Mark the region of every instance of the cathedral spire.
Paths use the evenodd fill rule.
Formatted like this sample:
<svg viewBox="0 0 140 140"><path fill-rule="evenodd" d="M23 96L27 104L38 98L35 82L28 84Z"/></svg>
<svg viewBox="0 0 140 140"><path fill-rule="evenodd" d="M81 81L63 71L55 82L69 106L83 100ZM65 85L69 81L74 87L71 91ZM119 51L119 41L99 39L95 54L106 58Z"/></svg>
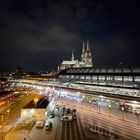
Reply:
<svg viewBox="0 0 140 140"><path fill-rule="evenodd" d="M85 46L85 42L83 40L83 46L81 56L81 61L84 62L85 60L85 51L86 53Z"/></svg>
<svg viewBox="0 0 140 140"><path fill-rule="evenodd" d="M86 52L90 52L89 44L89 40L87 40Z"/></svg>
<svg viewBox="0 0 140 140"><path fill-rule="evenodd" d="M83 40L83 45L82 54L86 53L85 52L85 42Z"/></svg>
<svg viewBox="0 0 140 140"><path fill-rule="evenodd" d="M74 52L72 50L72 54L71 61L74 61Z"/></svg>

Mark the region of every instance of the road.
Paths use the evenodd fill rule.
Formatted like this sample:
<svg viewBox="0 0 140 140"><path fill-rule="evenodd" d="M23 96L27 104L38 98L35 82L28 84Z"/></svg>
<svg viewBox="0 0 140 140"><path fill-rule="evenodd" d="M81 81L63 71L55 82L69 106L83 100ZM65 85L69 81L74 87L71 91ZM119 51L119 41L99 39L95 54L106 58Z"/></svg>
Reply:
<svg viewBox="0 0 140 140"><path fill-rule="evenodd" d="M23 129L19 130L14 133L8 133L6 138L8 139L6 140L22 140L26 137L26 140L54 140L111 140L109 139L118 140L139 140L140 136L140 126L138 125L127 122L120 119L120 120L110 116L91 111L88 106L83 105L83 109L75 103L71 102L67 102L67 100L63 101L59 99L55 101L57 101L60 107L61 108L62 108L65 103L65 108L76 108L77 116L77 120L75 120L71 122L64 122L60 120L60 117L56 116L52 119L50 119L52 122L53 126L51 130L45 130L45 127L40 129L35 126L29 130L25 129ZM60 113L61 111L62 109L60 109Z"/></svg>
<svg viewBox="0 0 140 140"><path fill-rule="evenodd" d="M124 121L121 119L116 118L109 115L102 114L98 112L99 110L98 106L95 106L95 108L91 108L93 107L88 104L84 103L83 102L82 107L80 103L67 99L63 100L56 98L55 101L59 104L60 110L59 108L60 115L62 112L62 108L65 103L65 107L71 109L75 108L76 110L77 118L78 119L71 122L64 122L60 120L61 117L56 116L52 119L49 120L51 120L53 125L51 130L45 130L45 127L40 129L35 127L35 125L29 129L28 130L26 125L28 124L24 124L26 126L22 128L23 129L14 130L10 132L6 135L7 140L22 140L26 137L26 140L74 140L111 140L109 139L118 140L139 140L140 136L140 125Z"/></svg>
<svg viewBox="0 0 140 140"><path fill-rule="evenodd" d="M80 108L86 109L92 111L109 116L126 121L136 124L138 124L139 120L139 118L138 114L134 114L134 113L123 110L122 111L122 107L120 105L119 106L117 101L116 103L116 101L112 99L112 101L110 100L111 102L111 107L109 107L109 105L110 103L107 101L108 99L101 101L100 100L100 104L99 106L98 102L92 102L92 100L89 104L89 101L85 100L81 101L81 99L76 98L74 99L69 96L68 96L61 98L62 103L66 103L67 104L72 103L74 108L74 106L76 106Z"/></svg>
<svg viewBox="0 0 140 140"><path fill-rule="evenodd" d="M31 101L35 96L36 95L34 90L32 94L30 94L26 95L21 98L20 97L16 97L15 101L15 105L14 103L10 108L9 107L10 111L11 112L7 113L7 110L6 110L2 112L1 113L1 114L5 114L3 118L2 120L1 118L0 124L0 128L1 126L0 131L0 135L1 137L5 135L13 126L20 116L21 112L21 108Z"/></svg>
<svg viewBox="0 0 140 140"><path fill-rule="evenodd" d="M88 106L89 105L85 106L83 104L82 108L78 105L77 104L66 100L62 102L61 100L58 101L62 104L64 104L69 107L76 108L78 113L79 119L85 129L86 125L91 126L98 126L100 128L106 129L115 134L121 139L135 140L139 140L140 136L139 131L140 133L140 125L139 125L124 121L121 119L115 118L108 115L102 114L98 112L97 112ZM98 107L95 109L98 110Z"/></svg>

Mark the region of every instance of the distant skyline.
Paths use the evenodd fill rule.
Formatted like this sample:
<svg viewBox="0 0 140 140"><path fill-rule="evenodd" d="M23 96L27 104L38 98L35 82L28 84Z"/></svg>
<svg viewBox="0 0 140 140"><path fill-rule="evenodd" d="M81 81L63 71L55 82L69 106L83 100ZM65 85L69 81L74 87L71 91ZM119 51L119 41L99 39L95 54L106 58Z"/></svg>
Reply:
<svg viewBox="0 0 140 140"><path fill-rule="evenodd" d="M19 65L23 70L28 71L34 71L55 70L60 63L64 60L70 60L72 50L74 51L75 59L79 59L81 54L82 46L83 41L89 40L93 58L93 66L116 66L121 63L125 65L140 66L140 19L140 10L138 0L69 0L5 0L0 2L0 71L15 71Z"/></svg>

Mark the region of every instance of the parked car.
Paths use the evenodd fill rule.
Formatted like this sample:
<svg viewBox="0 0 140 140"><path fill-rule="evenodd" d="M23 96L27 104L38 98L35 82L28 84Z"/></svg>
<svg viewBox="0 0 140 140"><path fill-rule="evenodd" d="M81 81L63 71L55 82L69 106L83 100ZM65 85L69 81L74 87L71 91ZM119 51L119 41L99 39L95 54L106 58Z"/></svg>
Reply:
<svg viewBox="0 0 140 140"><path fill-rule="evenodd" d="M73 114L73 119L76 120L77 120L77 115L75 114Z"/></svg>
<svg viewBox="0 0 140 140"><path fill-rule="evenodd" d="M50 114L49 117L50 118L54 118L56 116L54 114Z"/></svg>
<svg viewBox="0 0 140 140"><path fill-rule="evenodd" d="M64 106L63 108L63 112L65 112L66 108Z"/></svg>
<svg viewBox="0 0 140 140"><path fill-rule="evenodd" d="M76 109L73 109L72 112L76 112Z"/></svg>
<svg viewBox="0 0 140 140"><path fill-rule="evenodd" d="M72 115L65 115L61 117L61 120L64 121L72 121Z"/></svg>
<svg viewBox="0 0 140 140"><path fill-rule="evenodd" d="M52 122L50 121L46 121L45 126L46 131L47 130L51 129L52 125Z"/></svg>
<svg viewBox="0 0 140 140"><path fill-rule="evenodd" d="M60 105L56 104L56 108L59 108L59 106Z"/></svg>
<svg viewBox="0 0 140 140"><path fill-rule="evenodd" d="M44 126L44 121L36 121L35 127L36 126L38 128L43 128Z"/></svg>
<svg viewBox="0 0 140 140"><path fill-rule="evenodd" d="M70 109L68 107L67 112L68 115L70 113Z"/></svg>

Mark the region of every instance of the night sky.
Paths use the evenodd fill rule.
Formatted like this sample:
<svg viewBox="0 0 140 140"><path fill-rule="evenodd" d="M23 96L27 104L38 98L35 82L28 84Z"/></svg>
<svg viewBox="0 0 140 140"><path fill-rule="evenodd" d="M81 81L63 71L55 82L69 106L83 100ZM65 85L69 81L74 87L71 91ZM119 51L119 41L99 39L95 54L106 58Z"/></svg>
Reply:
<svg viewBox="0 0 140 140"><path fill-rule="evenodd" d="M92 52L93 58L93 66L116 66L122 63L125 65L140 66L140 8L138 4L138 0L1 0L0 3L0 71L15 71L18 66L21 66L22 69L26 71L34 71L55 70L58 64L59 64L64 60L70 60L72 50L74 51L76 59L79 59L81 53L82 45L82 41L89 40Z"/></svg>

